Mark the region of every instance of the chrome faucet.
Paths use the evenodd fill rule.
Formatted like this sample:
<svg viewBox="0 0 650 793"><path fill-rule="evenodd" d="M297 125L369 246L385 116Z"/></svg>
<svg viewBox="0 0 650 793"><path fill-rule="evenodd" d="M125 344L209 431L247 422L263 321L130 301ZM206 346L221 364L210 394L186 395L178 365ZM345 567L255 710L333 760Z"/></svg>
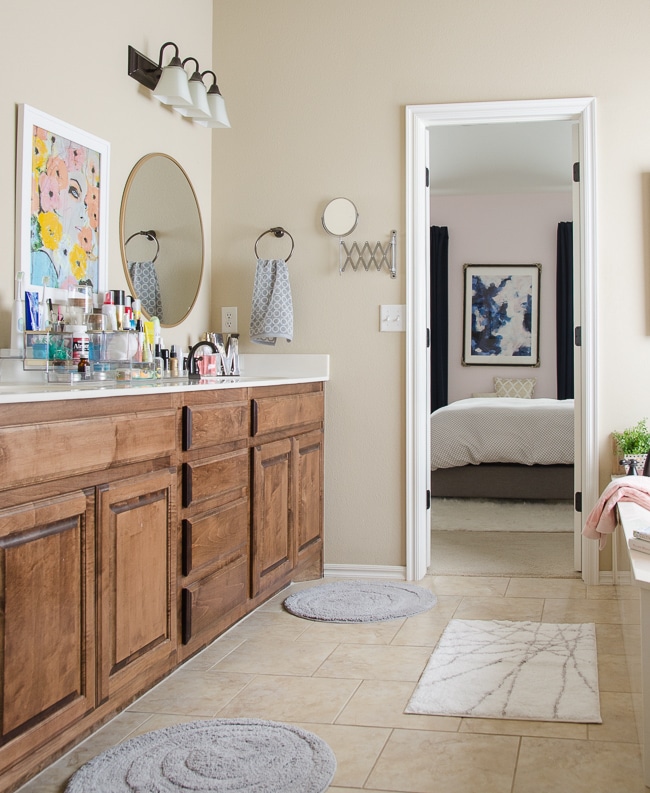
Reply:
<svg viewBox="0 0 650 793"><path fill-rule="evenodd" d="M198 349L204 346L209 347L213 353L217 354L218 350L215 344L210 341L205 340L198 342L190 348L187 361L188 377L190 379L200 379L201 376L198 370L196 362L195 354Z"/></svg>

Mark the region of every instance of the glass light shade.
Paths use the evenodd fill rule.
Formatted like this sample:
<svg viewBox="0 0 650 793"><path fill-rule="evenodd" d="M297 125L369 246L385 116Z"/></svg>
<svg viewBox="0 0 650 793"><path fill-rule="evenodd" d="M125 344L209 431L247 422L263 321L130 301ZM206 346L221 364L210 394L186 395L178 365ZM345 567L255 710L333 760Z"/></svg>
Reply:
<svg viewBox="0 0 650 793"><path fill-rule="evenodd" d="M211 89L207 94L207 100L210 110L210 119L195 119L196 123L203 126L213 128L230 128L231 126L226 109L225 102L218 90Z"/></svg>
<svg viewBox="0 0 650 793"><path fill-rule="evenodd" d="M161 76L152 95L162 103L177 108L192 105L192 97L188 85L187 74L180 64L176 65L171 64L163 68Z"/></svg>
<svg viewBox="0 0 650 793"><path fill-rule="evenodd" d="M211 115L210 109L207 98L207 92L205 86L200 78L193 77L188 84L192 102L190 106L177 106L174 102L174 109L182 115L188 117L195 119L209 119Z"/></svg>

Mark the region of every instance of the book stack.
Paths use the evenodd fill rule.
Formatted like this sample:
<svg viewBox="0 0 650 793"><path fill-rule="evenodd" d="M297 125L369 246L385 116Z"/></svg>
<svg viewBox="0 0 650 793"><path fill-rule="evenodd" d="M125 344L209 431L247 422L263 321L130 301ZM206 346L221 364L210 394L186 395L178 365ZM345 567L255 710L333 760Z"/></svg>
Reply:
<svg viewBox="0 0 650 793"><path fill-rule="evenodd" d="M633 535L628 541L628 545L630 549L650 554L650 528L646 529L634 530Z"/></svg>

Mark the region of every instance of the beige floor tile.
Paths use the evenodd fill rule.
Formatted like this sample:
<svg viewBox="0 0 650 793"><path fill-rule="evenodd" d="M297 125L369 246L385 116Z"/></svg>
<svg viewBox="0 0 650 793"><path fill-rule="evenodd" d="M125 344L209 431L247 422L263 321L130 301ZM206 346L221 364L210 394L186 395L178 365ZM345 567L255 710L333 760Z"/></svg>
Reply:
<svg viewBox="0 0 650 793"><path fill-rule="evenodd" d="M392 680L414 681L418 680L433 650L433 645L428 647L365 645L340 644L315 673L315 677Z"/></svg>
<svg viewBox="0 0 650 793"><path fill-rule="evenodd" d="M312 675L338 646L337 642L322 642L300 643L282 640L269 634L264 640L252 639L244 642L212 668L217 671L251 674L267 674Z"/></svg>
<svg viewBox="0 0 650 793"><path fill-rule="evenodd" d="M148 720L135 729L128 737L129 739L138 735L184 723L207 720L213 717L197 717L193 715L167 714L145 714L149 716Z"/></svg>
<svg viewBox="0 0 650 793"><path fill-rule="evenodd" d="M135 702L129 707L129 711L140 713L159 713L211 717L233 697L246 686L252 676L240 673L222 673L214 671L194 671L182 669L171 676Z"/></svg>
<svg viewBox="0 0 650 793"><path fill-rule="evenodd" d="M520 736L540 736L552 738L561 738L586 739L588 734L586 724L582 724L563 722L553 722L518 720L471 718L463 718L459 730L463 733L471 733Z"/></svg>
<svg viewBox="0 0 650 793"><path fill-rule="evenodd" d="M405 622L390 643L395 646L403 646L403 645L432 647L436 645L449 622L449 618L442 618L431 612L430 612L411 618Z"/></svg>
<svg viewBox="0 0 650 793"><path fill-rule="evenodd" d="M485 597L467 597L462 600L453 618L465 619L488 620L492 619L501 620L525 620L537 621L541 618L544 600L536 598L507 598Z"/></svg>
<svg viewBox="0 0 650 793"><path fill-rule="evenodd" d="M588 736L590 740L601 741L610 741L632 743L638 743L638 737L633 698L632 693L620 692L611 692L600 690L600 696L601 714L603 721L602 725L588 724Z"/></svg>
<svg viewBox="0 0 650 793"><path fill-rule="evenodd" d="M299 726L316 734L328 744L336 756L337 768L332 784L349 786L366 789L364 783L376 762L391 733L390 729L336 725L326 725L304 722Z"/></svg>
<svg viewBox="0 0 650 793"><path fill-rule="evenodd" d="M252 680L247 687L236 696L215 715L220 718L245 717L294 722L301 721L333 723L359 686L361 680L345 680L324 678L260 675Z"/></svg>
<svg viewBox="0 0 650 793"><path fill-rule="evenodd" d="M639 600L639 592L638 587L631 585L618 585L614 586L606 585L600 585L596 586L587 586L587 599L630 600Z"/></svg>
<svg viewBox="0 0 650 793"><path fill-rule="evenodd" d="M373 622L357 624L349 624L318 622L309 622L306 630L296 639L296 643L307 642L323 642L373 644L390 644L395 636L406 621L404 618L382 622Z"/></svg>
<svg viewBox="0 0 650 793"><path fill-rule="evenodd" d="M574 579L516 578L512 578L509 583L506 593L506 597L513 597L558 598L585 599L587 588L582 581Z"/></svg>
<svg viewBox="0 0 650 793"><path fill-rule="evenodd" d="M633 690L625 656L617 655L610 655L600 652L598 654L598 678L599 688L601 692L630 692Z"/></svg>
<svg viewBox="0 0 650 793"><path fill-rule="evenodd" d="M608 742L562 740L526 737L521 739L521 746L512 793L558 793L565 790L574 793L645 793L646 789L642 781L641 758L639 747L633 744Z"/></svg>
<svg viewBox="0 0 650 793"><path fill-rule="evenodd" d="M463 597L472 596L503 596L507 589L509 581L508 577L475 577L453 576L432 576L434 593L442 595L458 595Z"/></svg>
<svg viewBox="0 0 650 793"><path fill-rule="evenodd" d="M279 640L292 641L302 634L310 626L307 621L296 617L285 612L257 611L231 628L224 636L232 640L268 637L270 633Z"/></svg>
<svg viewBox="0 0 650 793"><path fill-rule="evenodd" d="M431 716L403 713L415 687L414 682L377 680L364 680L336 720L336 724L429 730L457 732L462 719L454 717Z"/></svg>
<svg viewBox="0 0 650 793"><path fill-rule="evenodd" d="M544 608L542 618L543 622L566 623L593 622L598 623L612 623L619 624L625 621L621 616L618 602L605 600L547 599L544 603Z"/></svg>
<svg viewBox="0 0 650 793"><path fill-rule="evenodd" d="M224 636L218 639L203 650L185 662L182 668L185 670L198 671L205 671L209 669L235 649L244 641L244 638L232 638Z"/></svg>
<svg viewBox="0 0 650 793"><path fill-rule="evenodd" d="M624 626L620 624L606 623L596 623L596 639L598 652L613 655L626 655Z"/></svg>
<svg viewBox="0 0 650 793"><path fill-rule="evenodd" d="M520 738L505 736L447 733L408 730L394 730L366 783L367 787L415 793L505 793L510 793Z"/></svg>

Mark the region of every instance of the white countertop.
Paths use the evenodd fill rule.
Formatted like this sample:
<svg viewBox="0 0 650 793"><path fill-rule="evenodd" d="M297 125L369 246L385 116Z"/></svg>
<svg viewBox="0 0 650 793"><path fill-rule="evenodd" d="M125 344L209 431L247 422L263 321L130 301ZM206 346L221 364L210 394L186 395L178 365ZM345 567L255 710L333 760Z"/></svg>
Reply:
<svg viewBox="0 0 650 793"><path fill-rule="evenodd" d="M634 580L641 587L650 589L650 554L630 549L628 543L633 534L633 530L648 530L650 526L650 512L634 502L619 501L617 505L621 526L623 530L628 551Z"/></svg>
<svg viewBox="0 0 650 793"><path fill-rule="evenodd" d="M14 366L11 377L5 376L6 361L3 361L3 375L0 381L0 403L22 403L110 397L118 396L125 397L164 392L178 392L267 386L313 382L323 382L329 380L329 355L241 354L240 359L241 375L236 377L224 377L189 380L183 377L120 383L106 383L96 382L72 384L58 384L45 382L45 373L28 372L21 376L17 374Z"/></svg>

